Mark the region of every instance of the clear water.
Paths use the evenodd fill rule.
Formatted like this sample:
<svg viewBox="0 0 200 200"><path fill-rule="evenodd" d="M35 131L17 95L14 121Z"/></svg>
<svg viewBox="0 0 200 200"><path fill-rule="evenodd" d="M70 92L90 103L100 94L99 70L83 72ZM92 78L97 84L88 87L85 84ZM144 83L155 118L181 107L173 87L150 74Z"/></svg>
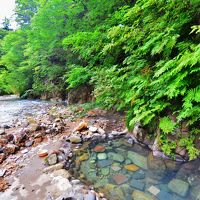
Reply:
<svg viewBox="0 0 200 200"><path fill-rule="evenodd" d="M166 200L200 200L200 160L197 160L186 163L182 163L153 157L151 152L147 149L137 144L130 145L125 138L112 141L95 144L93 143L86 143L81 147L75 150L76 155L75 160L76 165L74 169L74 173L85 182L94 186L98 190L104 193L109 200L149 200L153 199ZM105 147L105 151L101 153L95 152L95 146L98 145Z"/></svg>

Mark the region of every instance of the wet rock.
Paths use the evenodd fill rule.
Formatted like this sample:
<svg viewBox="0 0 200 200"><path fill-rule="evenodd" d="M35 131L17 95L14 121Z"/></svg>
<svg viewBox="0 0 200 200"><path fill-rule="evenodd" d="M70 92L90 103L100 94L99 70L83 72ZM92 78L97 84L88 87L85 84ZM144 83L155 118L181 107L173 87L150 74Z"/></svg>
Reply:
<svg viewBox="0 0 200 200"><path fill-rule="evenodd" d="M139 180L132 179L130 182L130 186L132 187L140 190L143 191L145 187L145 183L143 181Z"/></svg>
<svg viewBox="0 0 200 200"><path fill-rule="evenodd" d="M122 155L115 153L108 153L109 158L111 158L115 161L122 163L125 159Z"/></svg>
<svg viewBox="0 0 200 200"><path fill-rule="evenodd" d="M135 171L139 170L139 167L133 164L128 164L130 165L125 165L124 168L129 171Z"/></svg>
<svg viewBox="0 0 200 200"><path fill-rule="evenodd" d="M163 190L161 190L158 194L157 196L159 200L169 200L173 199L173 195L167 191Z"/></svg>
<svg viewBox="0 0 200 200"><path fill-rule="evenodd" d="M99 160L97 164L99 168L104 167L110 166L113 162L114 161L110 160L104 159L106 160Z"/></svg>
<svg viewBox="0 0 200 200"><path fill-rule="evenodd" d="M112 177L116 184L120 185L121 184L125 183L128 179L125 175L121 174L117 174Z"/></svg>
<svg viewBox="0 0 200 200"><path fill-rule="evenodd" d="M99 152L104 152L105 151L105 147L101 145L96 145L98 146L95 146L94 150L93 148L94 152L101 153Z"/></svg>
<svg viewBox="0 0 200 200"><path fill-rule="evenodd" d="M0 140L0 146L3 146L8 143L8 140L4 138L3 138L1 139Z"/></svg>
<svg viewBox="0 0 200 200"><path fill-rule="evenodd" d="M88 125L86 122L81 122L75 129L75 131L81 131L85 129L87 129Z"/></svg>
<svg viewBox="0 0 200 200"><path fill-rule="evenodd" d="M166 168L164 161L160 158L155 157L151 151L150 154L148 156L148 168L151 169L155 170L159 169L160 171L161 167L164 171Z"/></svg>
<svg viewBox="0 0 200 200"><path fill-rule="evenodd" d="M4 192L9 186L8 182L3 178L0 178L0 192Z"/></svg>
<svg viewBox="0 0 200 200"><path fill-rule="evenodd" d="M147 158L137 153L132 151L128 151L127 159L128 157L133 163L142 168L147 170L148 169L147 164Z"/></svg>
<svg viewBox="0 0 200 200"><path fill-rule="evenodd" d="M76 135L71 135L69 139L71 143L80 143L82 140L80 136Z"/></svg>
<svg viewBox="0 0 200 200"><path fill-rule="evenodd" d="M58 161L57 156L56 154L50 154L47 159L49 165L55 165L57 162Z"/></svg>
<svg viewBox="0 0 200 200"><path fill-rule="evenodd" d="M121 170L121 167L113 165L112 164L111 168L113 171L117 171Z"/></svg>
<svg viewBox="0 0 200 200"><path fill-rule="evenodd" d="M145 177L145 174L143 170L139 170L137 171L131 175L132 178L137 180L142 179L146 178Z"/></svg>
<svg viewBox="0 0 200 200"><path fill-rule="evenodd" d="M149 192L155 196L157 196L160 191L161 190L156 187L152 185L152 187L151 185L148 189Z"/></svg>
<svg viewBox="0 0 200 200"><path fill-rule="evenodd" d="M110 171L111 170L107 167L103 167L105 168L101 168L101 174L105 176L109 175Z"/></svg>
<svg viewBox="0 0 200 200"><path fill-rule="evenodd" d="M81 161L85 161L88 160L89 156L89 154L87 153L85 153L79 157L80 162Z"/></svg>
<svg viewBox="0 0 200 200"><path fill-rule="evenodd" d="M200 200L200 185L195 185L197 186L192 187L191 191L191 195L194 200Z"/></svg>
<svg viewBox="0 0 200 200"><path fill-rule="evenodd" d="M96 195L92 192L87 193L89 194L84 195L84 200L96 200Z"/></svg>
<svg viewBox="0 0 200 200"><path fill-rule="evenodd" d="M97 157L99 160L103 160L107 159L107 155L104 153L99 153L97 156Z"/></svg>
<svg viewBox="0 0 200 200"><path fill-rule="evenodd" d="M189 186L193 186L200 185L200 174L191 174L188 178L188 183L191 185Z"/></svg>
<svg viewBox="0 0 200 200"><path fill-rule="evenodd" d="M132 196L133 200L155 200L157 199L149 194L143 192L139 190L134 190L132 194Z"/></svg>
<svg viewBox="0 0 200 200"><path fill-rule="evenodd" d="M173 192L183 197L185 197L187 194L189 189L189 185L188 183L183 181L179 179L173 179L169 182L168 187L172 192Z"/></svg>

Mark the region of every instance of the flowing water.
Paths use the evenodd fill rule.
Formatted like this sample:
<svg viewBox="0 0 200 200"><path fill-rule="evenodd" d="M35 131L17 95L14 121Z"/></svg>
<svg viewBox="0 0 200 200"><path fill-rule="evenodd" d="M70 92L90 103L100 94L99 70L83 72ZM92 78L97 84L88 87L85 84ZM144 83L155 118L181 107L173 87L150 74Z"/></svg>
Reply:
<svg viewBox="0 0 200 200"><path fill-rule="evenodd" d="M46 109L51 103L46 101L36 100L20 100L17 96L11 95L13 96L0 96L0 126L9 125L9 126L18 121L22 122L25 121L26 117L29 116L36 115L40 115L44 114Z"/></svg>
<svg viewBox="0 0 200 200"><path fill-rule="evenodd" d="M137 144L132 145L128 143L126 139L119 139L117 140L96 144L90 143L86 143L79 149L75 149L76 157L75 159L76 165L74 172L79 177L88 184L92 184L96 189L104 193L108 199L117 200L151 200L155 199L164 200L200 200L200 161L198 160L186 163L182 163L153 157L151 151Z"/></svg>

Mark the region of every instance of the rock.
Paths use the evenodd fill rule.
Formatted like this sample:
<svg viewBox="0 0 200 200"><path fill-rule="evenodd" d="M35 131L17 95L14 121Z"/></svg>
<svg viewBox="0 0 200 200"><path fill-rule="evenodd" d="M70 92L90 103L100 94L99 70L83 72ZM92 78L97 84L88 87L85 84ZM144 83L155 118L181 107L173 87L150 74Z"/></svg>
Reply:
<svg viewBox="0 0 200 200"><path fill-rule="evenodd" d="M145 177L145 174L143 170L139 170L137 171L131 175L132 178L137 180L142 179L146 178Z"/></svg>
<svg viewBox="0 0 200 200"><path fill-rule="evenodd" d="M148 189L149 192L155 196L157 196L160 191L158 188L152 185L152 187L151 185Z"/></svg>
<svg viewBox="0 0 200 200"><path fill-rule="evenodd" d="M191 185L189 186L193 186L200 185L200 174L191 174L188 178L188 183Z"/></svg>
<svg viewBox="0 0 200 200"><path fill-rule="evenodd" d="M57 163L59 164L55 164L55 165L44 168L43 172L45 173L52 172L55 170L59 170L63 168L64 166L64 164L62 163Z"/></svg>
<svg viewBox="0 0 200 200"><path fill-rule="evenodd" d="M20 152L23 154L29 153L28 152L29 150L28 149L24 149Z"/></svg>
<svg viewBox="0 0 200 200"><path fill-rule="evenodd" d="M157 199L149 194L143 192L139 190L134 190L132 194L132 196L133 200L155 200Z"/></svg>
<svg viewBox="0 0 200 200"><path fill-rule="evenodd" d="M112 177L116 184L120 185L121 184L125 183L128 179L125 175L121 174L116 174Z"/></svg>
<svg viewBox="0 0 200 200"><path fill-rule="evenodd" d="M13 141L14 137L14 135L12 134L7 134L5 137L5 139L9 142Z"/></svg>
<svg viewBox="0 0 200 200"><path fill-rule="evenodd" d="M94 193L90 192L88 194L84 195L84 200L96 200L96 195Z"/></svg>
<svg viewBox="0 0 200 200"><path fill-rule="evenodd" d="M90 126L89 129L89 131L93 133L97 132L98 128L96 127Z"/></svg>
<svg viewBox="0 0 200 200"><path fill-rule="evenodd" d="M147 159L148 159L148 165L149 169L155 170L159 170L161 169L165 170L166 168L164 161L160 158L155 157L152 152L150 152Z"/></svg>
<svg viewBox="0 0 200 200"><path fill-rule="evenodd" d="M121 170L121 167L113 165L112 164L111 168L113 171L117 171Z"/></svg>
<svg viewBox="0 0 200 200"><path fill-rule="evenodd" d="M57 162L58 161L57 156L56 154L50 154L47 159L49 165L55 165Z"/></svg>
<svg viewBox="0 0 200 200"><path fill-rule="evenodd" d="M142 168L147 170L148 169L147 164L147 158L137 153L132 151L128 151L127 159L128 157L133 163Z"/></svg>
<svg viewBox="0 0 200 200"><path fill-rule="evenodd" d="M168 184L168 188L173 192L179 195L180 196L185 197L187 194L189 189L189 185L188 183L183 181L179 179L172 179Z"/></svg>
<svg viewBox="0 0 200 200"><path fill-rule="evenodd" d="M0 177L3 177L5 174L7 170L5 169L0 169Z"/></svg>
<svg viewBox="0 0 200 200"><path fill-rule="evenodd" d="M99 153L97 156L97 157L99 160L103 160L107 159L107 155L104 153Z"/></svg>
<svg viewBox="0 0 200 200"><path fill-rule="evenodd" d="M25 147L29 147L33 145L33 141L26 141L25 143Z"/></svg>
<svg viewBox="0 0 200 200"><path fill-rule="evenodd" d="M43 137L43 133L38 133L34 135L34 138L39 138Z"/></svg>
<svg viewBox="0 0 200 200"><path fill-rule="evenodd" d="M37 154L39 157L44 157L48 155L48 151L44 149L45 150L39 150Z"/></svg>
<svg viewBox="0 0 200 200"><path fill-rule="evenodd" d="M130 184L131 187L138 189L142 191L143 191L145 187L145 183L143 181L139 180L132 179L129 184Z"/></svg>
<svg viewBox="0 0 200 200"><path fill-rule="evenodd" d="M71 135L69 139L71 143L80 143L82 140L80 136L76 135Z"/></svg>
<svg viewBox="0 0 200 200"><path fill-rule="evenodd" d="M101 153L99 152L104 152L105 151L105 147L101 145L96 145L98 146L95 146L94 150L93 148L94 152Z"/></svg>
<svg viewBox="0 0 200 200"><path fill-rule="evenodd" d="M105 134L105 132L102 128L98 128L98 130L97 130L100 135L101 133L101 135Z"/></svg>
<svg viewBox="0 0 200 200"><path fill-rule="evenodd" d="M136 171L140 168L139 167L133 164L128 164L130 165L126 165L123 167L127 170L132 171Z"/></svg>
<svg viewBox="0 0 200 200"><path fill-rule="evenodd" d="M108 157L113 160L121 163L126 159L121 155L116 153L110 152L112 153L108 153Z"/></svg>
<svg viewBox="0 0 200 200"><path fill-rule="evenodd" d="M110 171L111 170L107 167L103 167L105 168L101 168L101 174L105 176L109 175Z"/></svg>
<svg viewBox="0 0 200 200"><path fill-rule="evenodd" d="M113 162L114 161L110 160L104 159L106 160L99 160L97 164L99 168L104 167L110 166Z"/></svg>
<svg viewBox="0 0 200 200"><path fill-rule="evenodd" d="M6 158L6 157L5 153L0 153L0 164L2 164L2 163Z"/></svg>
<svg viewBox="0 0 200 200"><path fill-rule="evenodd" d="M7 144L5 148L6 153L11 154L13 154L19 149L18 146L17 146L13 144Z"/></svg>
<svg viewBox="0 0 200 200"><path fill-rule="evenodd" d="M191 192L191 196L192 196L194 200L200 200L200 185L195 185L197 186L192 187Z"/></svg>
<svg viewBox="0 0 200 200"><path fill-rule="evenodd" d="M82 161L88 160L89 156L89 154L87 153L85 153L79 157L79 160Z"/></svg>
<svg viewBox="0 0 200 200"><path fill-rule="evenodd" d="M86 122L81 122L75 129L75 131L81 131L85 129L87 129L88 125Z"/></svg>
<svg viewBox="0 0 200 200"><path fill-rule="evenodd" d="M172 200L173 199L173 195L170 193L164 190L161 190L157 195L158 199L161 200Z"/></svg>
<svg viewBox="0 0 200 200"><path fill-rule="evenodd" d="M1 135L5 134L5 130L4 129L0 129L0 135Z"/></svg>

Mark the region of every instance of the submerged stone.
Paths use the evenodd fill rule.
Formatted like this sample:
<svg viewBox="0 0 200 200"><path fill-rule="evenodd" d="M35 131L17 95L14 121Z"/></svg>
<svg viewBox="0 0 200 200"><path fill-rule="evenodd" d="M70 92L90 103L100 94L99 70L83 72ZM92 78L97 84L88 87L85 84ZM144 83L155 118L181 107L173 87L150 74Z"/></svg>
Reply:
<svg viewBox="0 0 200 200"><path fill-rule="evenodd" d="M97 164L99 168L100 167L105 167L110 166L113 162L110 160L104 159L106 160L99 160Z"/></svg>
<svg viewBox="0 0 200 200"><path fill-rule="evenodd" d="M140 190L143 191L145 187L145 183L144 182L140 180L136 180L132 179L130 183L131 188L132 187Z"/></svg>
<svg viewBox="0 0 200 200"><path fill-rule="evenodd" d="M112 164L111 168L113 171L117 171L121 170L121 167L113 165Z"/></svg>
<svg viewBox="0 0 200 200"><path fill-rule="evenodd" d="M128 151L128 155L127 156L133 163L142 168L147 170L148 169L147 164L147 158L137 153L132 151Z"/></svg>
<svg viewBox="0 0 200 200"><path fill-rule="evenodd" d="M110 152L112 153L108 153L108 157L113 160L118 162L122 162L126 159L120 154L114 153Z"/></svg>
<svg viewBox="0 0 200 200"><path fill-rule="evenodd" d="M96 147L95 145L94 152L101 153L99 152L104 152L105 151L105 147L100 145L97 145Z"/></svg>
<svg viewBox="0 0 200 200"><path fill-rule="evenodd" d="M156 198L149 194L143 192L139 190L134 190L132 194L132 196L133 200L156 200Z"/></svg>
<svg viewBox="0 0 200 200"><path fill-rule="evenodd" d="M128 164L130 165L126 165L123 167L127 170L132 171L136 171L140 168L139 167L133 164Z"/></svg>
<svg viewBox="0 0 200 200"><path fill-rule="evenodd" d="M101 173L102 175L106 176L110 173L110 169L107 167L103 168L101 168Z"/></svg>
<svg viewBox="0 0 200 200"><path fill-rule="evenodd" d="M89 154L87 153L85 153L79 157L79 160L82 161L88 160L89 156Z"/></svg>
<svg viewBox="0 0 200 200"><path fill-rule="evenodd" d="M119 185L126 182L128 179L125 175L121 174L117 174L113 176L113 181L114 179L115 183Z"/></svg>
<svg viewBox="0 0 200 200"><path fill-rule="evenodd" d="M104 153L99 153L97 156L98 159L101 160L107 159L107 155Z"/></svg>
<svg viewBox="0 0 200 200"><path fill-rule="evenodd" d="M145 178L145 174L143 170L139 170L135 172L136 173L131 174L131 178L138 180L140 179L144 179Z"/></svg>
<svg viewBox="0 0 200 200"><path fill-rule="evenodd" d="M185 197L187 195L189 188L189 184L186 182L179 179L173 179L169 182L168 187L168 188L173 192L183 197Z"/></svg>

